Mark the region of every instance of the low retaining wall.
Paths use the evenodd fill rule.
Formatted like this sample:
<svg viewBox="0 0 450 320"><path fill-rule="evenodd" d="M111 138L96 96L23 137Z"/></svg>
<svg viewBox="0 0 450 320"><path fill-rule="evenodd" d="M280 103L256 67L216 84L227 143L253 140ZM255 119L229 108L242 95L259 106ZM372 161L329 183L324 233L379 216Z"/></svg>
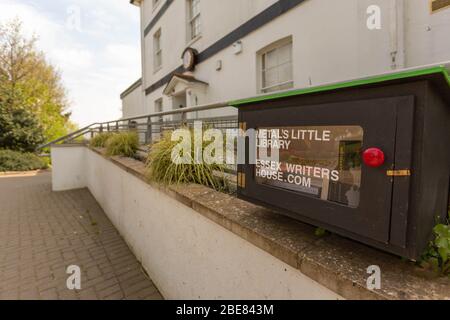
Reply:
<svg viewBox="0 0 450 320"><path fill-rule="evenodd" d="M313 228L224 194L219 193L202 186L177 186L166 188L146 182L144 176L144 163L121 157L106 158L100 150L90 149L84 146L63 145L52 147L53 177L53 190L58 191L87 187L102 207L142 264L163 295L169 299L379 299L450 298L449 283L444 278L430 281L414 275L414 267L396 258L333 235L323 239L315 237ZM370 291L366 288L367 268L372 265L379 265L383 273L382 290Z"/></svg>

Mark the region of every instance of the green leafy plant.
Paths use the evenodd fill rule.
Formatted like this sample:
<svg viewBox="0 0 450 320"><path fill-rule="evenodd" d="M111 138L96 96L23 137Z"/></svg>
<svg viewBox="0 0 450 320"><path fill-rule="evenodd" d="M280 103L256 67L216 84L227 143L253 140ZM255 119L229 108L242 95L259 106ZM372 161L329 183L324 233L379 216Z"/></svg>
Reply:
<svg viewBox="0 0 450 320"><path fill-rule="evenodd" d="M10 21L0 21L0 148L24 152L34 152L38 146L45 142L48 142L65 135L70 131L75 131L75 125L70 121L69 100L60 75L56 67L51 64L37 45L38 38L34 36L28 37L22 26L22 22L17 18Z"/></svg>
<svg viewBox="0 0 450 320"><path fill-rule="evenodd" d="M109 156L114 156L135 157L136 153L139 146L139 139L137 133L133 132L124 132L120 133L114 134L106 140L106 154Z"/></svg>
<svg viewBox="0 0 450 320"><path fill-rule="evenodd" d="M223 176L226 166L223 164L209 164L205 163L197 164L194 163L194 152L193 148L187 156L192 160L187 164L176 163L172 161L172 152L174 148L179 142L171 140L171 132L166 132L160 141L151 146L147 162L147 179L166 185L195 183L207 186L217 190L226 190L226 183L223 178L221 180L218 176ZM209 143L202 142L202 155ZM194 146L194 135L191 133L192 141L191 141Z"/></svg>
<svg viewBox="0 0 450 320"><path fill-rule="evenodd" d="M449 218L449 223L445 224L438 224L433 230L434 236L434 240L430 242L429 246L427 250L422 259L421 264L424 268L430 269L443 275L450 276L450 215Z"/></svg>
<svg viewBox="0 0 450 320"><path fill-rule="evenodd" d="M15 151L9 150L0 150L0 172L13 171L26 171L42 169L46 169L48 166L47 162L36 155L31 153L23 153Z"/></svg>
<svg viewBox="0 0 450 320"><path fill-rule="evenodd" d="M103 132L105 133L100 133L96 135L90 140L89 144L91 147L98 148L102 148L106 147L106 143L110 137L111 138L113 135L113 133L107 132Z"/></svg>
<svg viewBox="0 0 450 320"><path fill-rule="evenodd" d="M13 108L4 103L0 97L0 148L19 151L22 152L32 152L36 150L37 146L45 141L44 132L35 115L29 110L23 107L17 107Z"/></svg>
<svg viewBox="0 0 450 320"><path fill-rule="evenodd" d="M316 228L315 232L315 236L319 237L323 237L329 234L330 233L326 230L322 228Z"/></svg>

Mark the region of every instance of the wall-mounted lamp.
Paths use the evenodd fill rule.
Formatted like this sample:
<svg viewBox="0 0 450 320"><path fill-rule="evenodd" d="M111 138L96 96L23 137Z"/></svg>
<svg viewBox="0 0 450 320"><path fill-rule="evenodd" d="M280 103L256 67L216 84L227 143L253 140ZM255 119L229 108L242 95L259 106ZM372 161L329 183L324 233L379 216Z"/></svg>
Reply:
<svg viewBox="0 0 450 320"><path fill-rule="evenodd" d="M241 40L238 41L233 44L233 51L235 55L239 54L241 53L243 49L242 42Z"/></svg>

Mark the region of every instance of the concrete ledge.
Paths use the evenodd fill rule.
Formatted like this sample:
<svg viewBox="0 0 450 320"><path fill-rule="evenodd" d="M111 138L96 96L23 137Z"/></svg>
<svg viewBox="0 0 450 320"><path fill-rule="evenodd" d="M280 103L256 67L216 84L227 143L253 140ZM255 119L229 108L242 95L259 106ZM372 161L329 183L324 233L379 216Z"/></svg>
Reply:
<svg viewBox="0 0 450 320"><path fill-rule="evenodd" d="M293 220L266 209L199 185L165 187L147 181L145 177L145 166L142 162L128 158L115 157L107 158L101 149L91 149L91 150L152 187L167 195L245 240L294 268L313 280L346 299L450 299L450 280L446 278L430 278L425 276L420 269L413 264L358 243L335 235L330 235L320 238L315 236L313 227ZM382 281L381 290L369 291L365 285L368 277L367 268L373 265L380 266L382 273Z"/></svg>
<svg viewBox="0 0 450 320"><path fill-rule="evenodd" d="M22 171L12 171L0 172L0 177L19 176L34 176L43 173L51 171L51 169L39 169L41 170Z"/></svg>
<svg viewBox="0 0 450 320"><path fill-rule="evenodd" d="M84 146L86 146L87 148L88 144L86 143L67 143L63 144L55 144L50 147L53 148L66 148L75 147L73 148Z"/></svg>

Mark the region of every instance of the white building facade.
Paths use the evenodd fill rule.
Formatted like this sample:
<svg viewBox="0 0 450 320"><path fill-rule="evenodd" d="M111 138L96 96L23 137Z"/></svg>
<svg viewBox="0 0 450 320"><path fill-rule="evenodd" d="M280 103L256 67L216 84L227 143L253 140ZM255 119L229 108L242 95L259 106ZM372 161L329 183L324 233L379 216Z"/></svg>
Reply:
<svg viewBox="0 0 450 320"><path fill-rule="evenodd" d="M128 118L143 114L144 110L143 108L145 96L143 90L142 83L142 79L139 79L128 88L121 94L122 106L122 114L123 118Z"/></svg>
<svg viewBox="0 0 450 320"><path fill-rule="evenodd" d="M131 0L132 4L139 6L141 21L142 78L122 94L124 117L128 117L248 97L293 88L301 88L372 75L394 70L442 62L450 60L450 0L212 0ZM236 115L237 111L231 108L201 113L199 117L210 117Z"/></svg>

